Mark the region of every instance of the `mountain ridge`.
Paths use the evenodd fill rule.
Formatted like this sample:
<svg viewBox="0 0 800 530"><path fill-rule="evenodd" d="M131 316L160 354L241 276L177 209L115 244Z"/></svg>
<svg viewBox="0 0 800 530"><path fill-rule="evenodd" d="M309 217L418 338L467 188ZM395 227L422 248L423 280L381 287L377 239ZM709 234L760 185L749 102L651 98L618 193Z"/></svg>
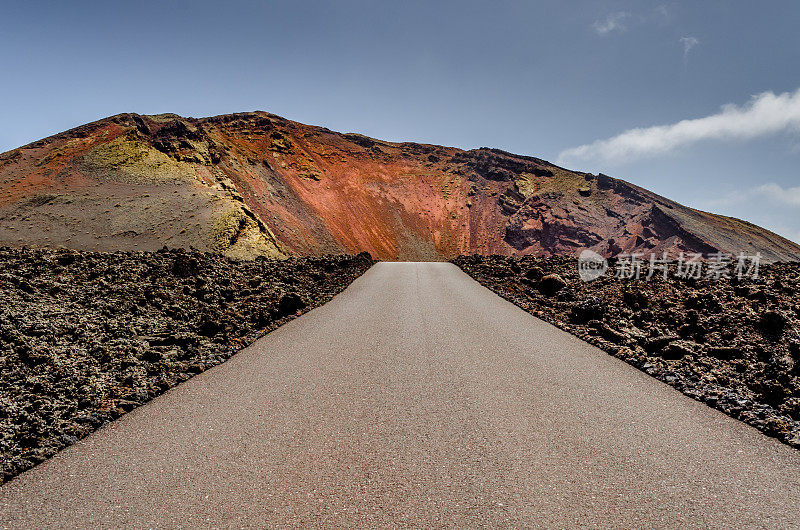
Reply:
<svg viewBox="0 0 800 530"><path fill-rule="evenodd" d="M174 114L142 115L128 112L88 123L0 154L0 245L62 246L86 250L153 250L166 246L216 251L235 258L269 257L367 251L380 259L415 260L448 259L460 254L547 255L574 254L587 247L607 256L633 252L761 253L767 261L800 260L800 245L746 221L689 208L624 180L566 169L541 159L492 148L464 149L411 142L390 142L354 133L339 133L323 127L302 124L265 112L258 111L188 119Z"/></svg>

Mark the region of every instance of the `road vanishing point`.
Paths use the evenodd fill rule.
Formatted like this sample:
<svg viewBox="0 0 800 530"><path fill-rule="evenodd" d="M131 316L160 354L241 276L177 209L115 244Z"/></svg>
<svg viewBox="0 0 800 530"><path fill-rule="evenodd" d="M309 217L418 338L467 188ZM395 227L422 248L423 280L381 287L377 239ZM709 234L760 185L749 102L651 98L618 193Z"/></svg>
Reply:
<svg viewBox="0 0 800 530"><path fill-rule="evenodd" d="M273 331L225 363L195 377L110 424L0 488L0 527L81 527L530 527L553 528L596 527L800 527L800 453L652 378L604 352L532 316L484 288L450 263L378 263L333 300Z"/></svg>

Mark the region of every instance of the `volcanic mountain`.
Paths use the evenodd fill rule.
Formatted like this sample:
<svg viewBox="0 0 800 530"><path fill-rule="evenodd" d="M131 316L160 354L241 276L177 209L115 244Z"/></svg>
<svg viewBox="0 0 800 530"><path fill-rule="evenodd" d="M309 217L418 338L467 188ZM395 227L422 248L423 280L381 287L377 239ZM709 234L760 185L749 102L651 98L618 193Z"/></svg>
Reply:
<svg viewBox="0 0 800 530"><path fill-rule="evenodd" d="M0 246L41 246L104 250L155 250L163 247L193 247L240 258L368 251L378 259L407 260L447 259L461 254L547 255L572 254L588 247L606 256L632 252L760 253L767 260L799 260L799 245L748 222L691 209L629 183L605 175L573 172L539 159L486 148L468 150L425 144L388 142L301 124L262 111L197 119L168 114L154 115L120 114L69 130L0 155Z"/></svg>

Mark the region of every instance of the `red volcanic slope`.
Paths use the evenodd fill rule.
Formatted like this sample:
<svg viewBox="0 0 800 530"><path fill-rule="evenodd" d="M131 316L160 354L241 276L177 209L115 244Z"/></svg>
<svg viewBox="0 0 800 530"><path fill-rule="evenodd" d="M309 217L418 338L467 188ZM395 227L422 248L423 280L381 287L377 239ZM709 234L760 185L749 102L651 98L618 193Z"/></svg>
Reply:
<svg viewBox="0 0 800 530"><path fill-rule="evenodd" d="M381 259L436 260L463 254L571 254L588 247L608 256L633 251L760 253L768 260L800 260L799 245L750 223L688 208L624 181L604 176L569 171L539 159L486 148L466 151L450 147L411 143L393 143L297 123L261 111L197 119L168 115L121 114L73 129L0 155L0 245L35 245L107 250L192 246L240 258L366 251Z"/></svg>

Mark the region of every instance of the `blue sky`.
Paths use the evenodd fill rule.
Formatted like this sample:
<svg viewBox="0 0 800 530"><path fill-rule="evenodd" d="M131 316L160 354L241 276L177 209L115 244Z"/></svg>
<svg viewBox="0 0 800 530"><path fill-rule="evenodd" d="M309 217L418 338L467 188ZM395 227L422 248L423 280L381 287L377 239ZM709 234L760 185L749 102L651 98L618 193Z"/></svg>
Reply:
<svg viewBox="0 0 800 530"><path fill-rule="evenodd" d="M617 176L694 207L744 218L800 242L800 2L690 1L391 2L342 0L335 2L74 2L4 2L0 19L0 152L83 123L121 112L155 113L172 112L189 117L262 109L302 122L393 140L421 141L467 148L489 146L548 159L571 168Z"/></svg>

